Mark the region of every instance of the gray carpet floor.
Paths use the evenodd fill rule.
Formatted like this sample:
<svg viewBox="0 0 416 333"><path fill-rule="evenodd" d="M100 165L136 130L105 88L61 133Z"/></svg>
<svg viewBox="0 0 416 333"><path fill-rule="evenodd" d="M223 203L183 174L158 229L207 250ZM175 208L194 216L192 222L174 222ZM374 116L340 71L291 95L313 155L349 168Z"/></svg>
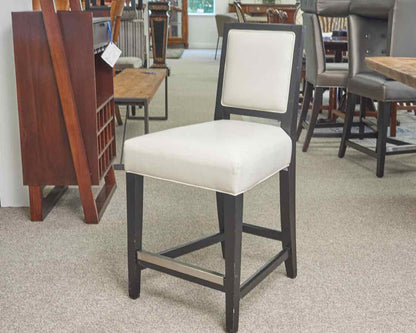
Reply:
<svg viewBox="0 0 416 333"><path fill-rule="evenodd" d="M413 154L387 158L385 178L379 180L375 175L375 160L348 148L345 159L337 158L338 139L313 139L308 153L301 153L301 137L297 158L297 219L298 277L293 280L287 278L281 266L242 300L240 312L240 332L416 332L416 159ZM27 208L0 210L0 332L223 332L225 300L222 293L150 270L143 272L141 297L135 301L128 298L127 289L125 178L124 172L116 171L118 188L100 224L84 225L77 188L71 188L44 222L29 223ZM145 184L144 249L157 251L217 232L215 193L147 178ZM214 61L214 51L188 50L180 60L169 60L172 75L169 79L170 107L169 121L151 123L150 128L152 132L172 127L211 120L213 116L218 68L218 61ZM274 228L279 227L279 206L278 177L274 177L246 193L244 219L249 222ZM281 244L244 234L243 245L242 278L246 278L279 250ZM183 257L184 261L222 272L224 268L219 245ZM163 88L151 104L151 114L163 114ZM131 121L128 127L128 137L143 134L143 122ZM117 127L119 147L122 128Z"/></svg>

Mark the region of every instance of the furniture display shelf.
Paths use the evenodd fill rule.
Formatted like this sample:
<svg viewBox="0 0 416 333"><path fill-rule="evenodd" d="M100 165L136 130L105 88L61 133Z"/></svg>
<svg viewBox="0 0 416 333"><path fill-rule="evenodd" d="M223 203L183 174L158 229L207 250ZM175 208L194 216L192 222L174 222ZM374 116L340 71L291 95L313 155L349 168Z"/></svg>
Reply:
<svg viewBox="0 0 416 333"><path fill-rule="evenodd" d="M85 182L87 189L94 185L100 185L102 178L106 179L106 189L102 190L110 196L101 195L100 199L109 199L116 186L112 166L116 154L114 112L113 71L101 57L103 50L110 40L107 30L107 18L93 19L91 12L71 11L49 12L50 18L57 18L62 36L62 44L68 68L71 91L63 97L59 84L59 76L56 71L54 55L51 51L51 41L47 32L47 21L43 12L12 12L17 87L23 172L23 184L31 186L42 187L46 185L64 186L69 185L79 185L82 193L80 181ZM86 222L97 223L102 213L97 209L98 203L89 205L93 212L87 214L84 201L83 203ZM72 96L76 109L74 114L67 114L66 103ZM81 177L77 158L82 154L86 164ZM43 220L45 214L31 215L32 220ZM75 142L76 148L72 137L80 137ZM81 194L81 200L87 196Z"/></svg>

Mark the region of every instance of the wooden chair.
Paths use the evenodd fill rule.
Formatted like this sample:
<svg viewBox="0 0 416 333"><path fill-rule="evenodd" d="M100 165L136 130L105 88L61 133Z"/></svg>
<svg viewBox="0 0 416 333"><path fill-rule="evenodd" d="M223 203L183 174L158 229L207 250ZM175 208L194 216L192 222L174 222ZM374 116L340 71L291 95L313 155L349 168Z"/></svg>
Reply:
<svg viewBox="0 0 416 333"><path fill-rule="evenodd" d="M267 23L286 23L288 19L288 15L286 11L270 8L269 7L266 11L267 17Z"/></svg>
<svg viewBox="0 0 416 333"><path fill-rule="evenodd" d="M243 10L240 3L236 1L235 0L234 4L237 16L238 22L241 23L245 23L247 22L244 11Z"/></svg>

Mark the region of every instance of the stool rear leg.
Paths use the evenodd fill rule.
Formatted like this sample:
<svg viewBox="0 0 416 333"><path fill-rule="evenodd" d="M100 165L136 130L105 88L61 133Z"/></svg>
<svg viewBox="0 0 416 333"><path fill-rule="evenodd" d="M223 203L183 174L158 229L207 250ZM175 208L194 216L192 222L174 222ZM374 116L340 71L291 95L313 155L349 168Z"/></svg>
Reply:
<svg viewBox="0 0 416 333"><path fill-rule="evenodd" d="M128 249L128 275L129 297L136 300L140 295L141 270L137 262L137 251L142 249L142 236L143 214L143 176L127 173L126 176L127 198Z"/></svg>

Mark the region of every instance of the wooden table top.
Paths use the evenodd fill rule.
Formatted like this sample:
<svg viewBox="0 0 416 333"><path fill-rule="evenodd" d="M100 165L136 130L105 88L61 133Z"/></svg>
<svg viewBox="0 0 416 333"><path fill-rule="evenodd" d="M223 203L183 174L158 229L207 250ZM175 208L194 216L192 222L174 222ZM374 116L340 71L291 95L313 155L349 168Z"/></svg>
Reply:
<svg viewBox="0 0 416 333"><path fill-rule="evenodd" d="M369 58L366 58L366 62L369 68L382 74L390 78L410 86L416 89L416 58L389 57L373 57Z"/></svg>
<svg viewBox="0 0 416 333"><path fill-rule="evenodd" d="M167 69L159 69L151 68L147 69L141 68L139 69L129 68L124 70L114 78L114 94L115 102L130 101L138 101L147 100L150 104L150 102L156 93L159 87L167 75Z"/></svg>

